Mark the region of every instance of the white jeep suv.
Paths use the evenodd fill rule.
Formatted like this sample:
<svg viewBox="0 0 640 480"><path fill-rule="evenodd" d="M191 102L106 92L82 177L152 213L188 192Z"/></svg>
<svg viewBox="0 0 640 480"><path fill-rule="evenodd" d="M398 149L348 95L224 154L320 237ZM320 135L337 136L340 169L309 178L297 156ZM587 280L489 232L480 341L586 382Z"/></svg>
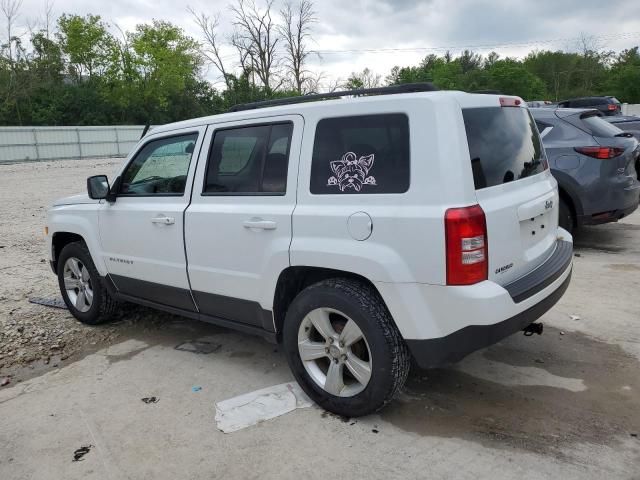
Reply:
<svg viewBox="0 0 640 480"><path fill-rule="evenodd" d="M157 127L139 141L110 186L105 175L88 178L88 193L57 201L47 215L52 269L58 276L61 293L72 314L83 323L96 324L107 319L118 301L134 302L282 342L293 375L311 398L326 409L347 416L364 415L385 406L406 380L412 355L418 365L426 368L444 365L530 326L560 298L569 284L572 267L572 237L558 226L558 193L534 121L521 98L435 90L427 84L302 97L240 106L234 112Z"/></svg>

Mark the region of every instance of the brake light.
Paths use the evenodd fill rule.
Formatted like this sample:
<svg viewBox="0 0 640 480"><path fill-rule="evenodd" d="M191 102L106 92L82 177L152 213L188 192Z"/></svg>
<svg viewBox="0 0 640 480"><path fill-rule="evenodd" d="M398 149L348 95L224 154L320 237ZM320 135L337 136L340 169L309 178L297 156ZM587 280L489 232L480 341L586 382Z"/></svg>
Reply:
<svg viewBox="0 0 640 480"><path fill-rule="evenodd" d="M579 153L595 158L600 159L609 159L614 158L624 153L624 148L612 147L589 146L587 147L575 147L574 150Z"/></svg>
<svg viewBox="0 0 640 480"><path fill-rule="evenodd" d="M609 111L614 111L618 109L617 105L615 104L608 104L607 108L608 108Z"/></svg>
<svg viewBox="0 0 640 480"><path fill-rule="evenodd" d="M500 97L499 99L501 107L516 107L520 106L522 102L521 99L512 97Z"/></svg>
<svg viewBox="0 0 640 480"><path fill-rule="evenodd" d="M448 209L445 214L446 257L447 285L469 285L488 279L488 255L487 234L485 214L479 205L474 205L469 207Z"/></svg>

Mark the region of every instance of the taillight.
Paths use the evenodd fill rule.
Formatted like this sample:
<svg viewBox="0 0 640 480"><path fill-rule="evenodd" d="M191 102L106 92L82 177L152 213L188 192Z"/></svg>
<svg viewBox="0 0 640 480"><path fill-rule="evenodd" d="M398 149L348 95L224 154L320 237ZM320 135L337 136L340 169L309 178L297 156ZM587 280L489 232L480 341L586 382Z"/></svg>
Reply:
<svg viewBox="0 0 640 480"><path fill-rule="evenodd" d="M600 159L609 159L614 158L624 153L624 148L612 147L589 146L587 147L575 147L574 150L579 153L595 158Z"/></svg>
<svg viewBox="0 0 640 480"><path fill-rule="evenodd" d="M448 209L445 214L446 255L447 259L447 285L469 285L488 279L488 252L486 222L485 215L480 205L474 205L469 207Z"/></svg>
<svg viewBox="0 0 640 480"><path fill-rule="evenodd" d="M617 105L615 104L608 104L607 108L608 108L609 111L614 111L618 109Z"/></svg>

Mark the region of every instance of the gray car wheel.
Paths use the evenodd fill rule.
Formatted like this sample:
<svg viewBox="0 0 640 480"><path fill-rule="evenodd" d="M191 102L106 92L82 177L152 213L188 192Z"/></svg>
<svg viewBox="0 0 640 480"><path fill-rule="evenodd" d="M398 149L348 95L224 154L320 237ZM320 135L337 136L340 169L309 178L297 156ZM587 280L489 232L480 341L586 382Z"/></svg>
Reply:
<svg viewBox="0 0 640 480"><path fill-rule="evenodd" d="M356 323L342 312L331 308L318 308L308 313L300 324L298 335L298 350L305 369L310 378L321 388L330 394L341 397L351 397L363 391L367 386L371 377L373 365L373 361L370 348L363 333Z"/></svg>
<svg viewBox="0 0 640 480"><path fill-rule="evenodd" d="M83 264L81 260L75 257L69 257L64 264L63 273L65 290L69 299L76 309L83 313L89 311L92 305L94 296L92 284L88 268Z"/></svg>
<svg viewBox="0 0 640 480"><path fill-rule="evenodd" d="M75 318L84 323L92 325L101 323L109 319L115 311L117 304L107 290L94 264L85 242L73 242L64 246L57 260L57 267L59 287L64 301Z"/></svg>
<svg viewBox="0 0 640 480"><path fill-rule="evenodd" d="M326 279L307 287L296 296L288 308L283 328L283 344L289 365L296 379L304 391L318 404L331 412L348 417L362 416L375 412L388 403L403 385L407 377L410 365L409 351L386 306L377 292L373 287L357 280L342 278Z"/></svg>

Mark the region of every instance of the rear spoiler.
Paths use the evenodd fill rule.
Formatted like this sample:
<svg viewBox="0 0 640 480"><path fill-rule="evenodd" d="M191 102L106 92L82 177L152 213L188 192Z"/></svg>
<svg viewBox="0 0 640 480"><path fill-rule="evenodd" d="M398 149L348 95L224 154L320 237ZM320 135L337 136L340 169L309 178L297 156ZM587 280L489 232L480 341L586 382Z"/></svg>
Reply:
<svg viewBox="0 0 640 480"><path fill-rule="evenodd" d="M567 117L576 115L580 115L580 118L585 118L591 116L598 115L602 116L601 112L596 109L588 109L566 108L560 108L555 110L555 114L557 117L563 119Z"/></svg>

